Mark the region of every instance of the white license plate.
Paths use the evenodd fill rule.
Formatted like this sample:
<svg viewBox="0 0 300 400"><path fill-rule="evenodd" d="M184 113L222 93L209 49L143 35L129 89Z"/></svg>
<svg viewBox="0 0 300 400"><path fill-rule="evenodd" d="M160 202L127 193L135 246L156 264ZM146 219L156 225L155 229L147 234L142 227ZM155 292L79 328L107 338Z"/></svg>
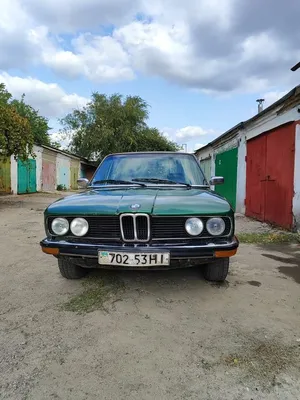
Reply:
<svg viewBox="0 0 300 400"><path fill-rule="evenodd" d="M98 260L99 264L103 265L130 266L144 267L151 266L168 266L170 263L170 256L169 252L157 253L151 253L117 252L99 251L98 256Z"/></svg>

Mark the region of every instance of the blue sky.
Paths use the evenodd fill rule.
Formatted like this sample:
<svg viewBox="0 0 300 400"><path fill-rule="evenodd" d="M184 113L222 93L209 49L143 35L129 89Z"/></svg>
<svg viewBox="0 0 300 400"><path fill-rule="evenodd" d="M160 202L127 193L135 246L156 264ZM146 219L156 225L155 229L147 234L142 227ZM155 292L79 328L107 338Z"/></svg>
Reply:
<svg viewBox="0 0 300 400"><path fill-rule="evenodd" d="M266 106L277 100L299 82L299 74L290 72L290 67L300 60L300 52L297 38L300 34L297 18L300 11L300 4L292 0L290 7L267 0L263 2L256 0L241 2L234 0L186 0L183 5L181 0L155 0L148 2L140 0L47 0L2 0L2 15L0 19L0 78L15 97L20 97L25 91L27 101L49 118L55 138L59 127L58 119L77 107L82 107L88 100L93 91L111 94L117 92L126 95L139 95L150 104L149 125L157 127L169 137L180 144L187 143L190 151L207 143L237 123L254 115L257 109L256 98L261 97L266 98ZM272 6L272 19L269 11Z"/></svg>

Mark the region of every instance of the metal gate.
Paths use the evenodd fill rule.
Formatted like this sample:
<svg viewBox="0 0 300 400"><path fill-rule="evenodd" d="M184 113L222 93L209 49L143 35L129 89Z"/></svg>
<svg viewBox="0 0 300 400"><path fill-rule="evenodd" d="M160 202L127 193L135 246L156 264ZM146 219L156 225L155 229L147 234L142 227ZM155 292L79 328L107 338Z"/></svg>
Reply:
<svg viewBox="0 0 300 400"><path fill-rule="evenodd" d="M18 160L18 194L31 193L37 192L36 191L36 160L30 159L25 162Z"/></svg>
<svg viewBox="0 0 300 400"><path fill-rule="evenodd" d="M216 155L215 164L215 176L224 176L224 184L215 187L215 191L222 196L226 198L231 205L234 211L236 207L236 197L237 175L238 151L237 147Z"/></svg>
<svg viewBox="0 0 300 400"><path fill-rule="evenodd" d="M59 156L57 158L56 170L57 176L57 185L61 185L68 189L70 188L70 161L67 157L63 157Z"/></svg>
<svg viewBox="0 0 300 400"><path fill-rule="evenodd" d="M11 165L10 158L1 158L0 156L0 192L10 193L11 191Z"/></svg>
<svg viewBox="0 0 300 400"><path fill-rule="evenodd" d="M269 222L288 229L292 227L293 223L292 206L294 190L294 168L295 146L295 123L290 123L273 130L247 142L246 191L246 215L262 221Z"/></svg>
<svg viewBox="0 0 300 400"><path fill-rule="evenodd" d="M43 191L55 191L56 189L56 154L46 149L43 149L42 158L42 187Z"/></svg>
<svg viewBox="0 0 300 400"><path fill-rule="evenodd" d="M73 160L71 160L71 188L76 190L78 187L77 181L79 177L79 161Z"/></svg>

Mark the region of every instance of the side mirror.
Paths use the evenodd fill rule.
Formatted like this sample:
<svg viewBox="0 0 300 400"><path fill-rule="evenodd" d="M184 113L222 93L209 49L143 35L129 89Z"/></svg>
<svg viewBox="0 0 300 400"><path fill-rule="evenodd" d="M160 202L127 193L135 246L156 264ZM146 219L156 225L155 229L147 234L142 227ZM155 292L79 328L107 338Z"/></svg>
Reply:
<svg viewBox="0 0 300 400"><path fill-rule="evenodd" d="M215 176L211 178L209 183L210 183L211 186L217 185L224 184L224 177L216 176Z"/></svg>
<svg viewBox="0 0 300 400"><path fill-rule="evenodd" d="M87 178L79 178L77 181L77 183L80 189L81 188L87 188L89 181Z"/></svg>

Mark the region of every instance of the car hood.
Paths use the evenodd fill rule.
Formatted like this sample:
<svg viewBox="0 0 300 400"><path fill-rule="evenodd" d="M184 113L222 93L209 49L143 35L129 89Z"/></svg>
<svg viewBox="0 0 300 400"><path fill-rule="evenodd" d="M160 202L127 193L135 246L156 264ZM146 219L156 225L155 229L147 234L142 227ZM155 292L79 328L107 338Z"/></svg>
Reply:
<svg viewBox="0 0 300 400"><path fill-rule="evenodd" d="M133 212L131 205L140 205L133 211L157 215L224 215L231 212L231 208L227 201L214 192L207 190L194 188L190 189L184 188L135 188L105 188L89 190L85 192L60 199L50 205L45 212L48 215L116 215L127 212Z"/></svg>

